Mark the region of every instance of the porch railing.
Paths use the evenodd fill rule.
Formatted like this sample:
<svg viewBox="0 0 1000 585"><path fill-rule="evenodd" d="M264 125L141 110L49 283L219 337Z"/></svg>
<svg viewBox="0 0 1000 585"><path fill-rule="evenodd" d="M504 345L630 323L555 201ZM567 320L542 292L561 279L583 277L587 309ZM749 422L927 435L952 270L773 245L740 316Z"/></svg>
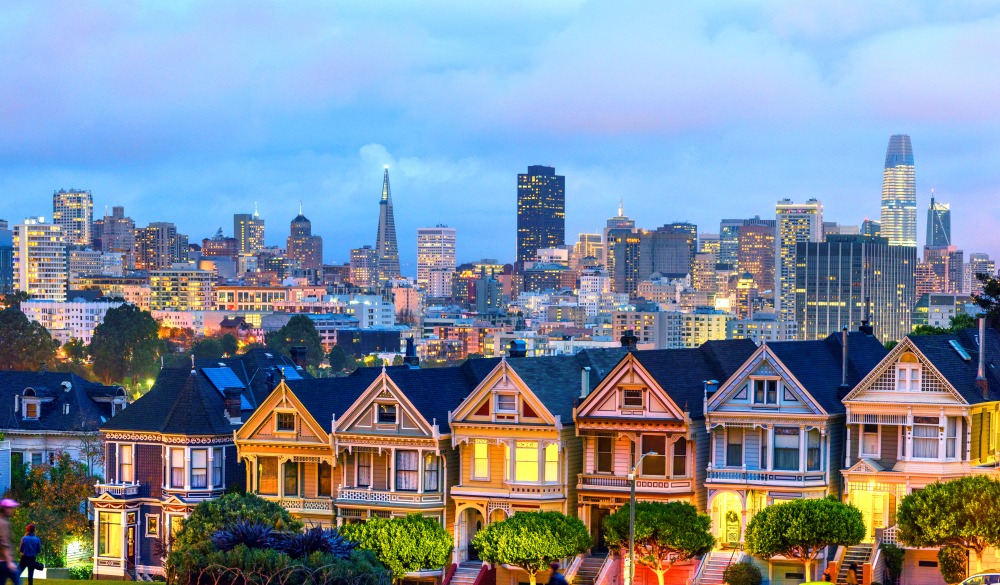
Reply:
<svg viewBox="0 0 1000 585"><path fill-rule="evenodd" d="M826 473L822 471L801 472L793 471L724 469L708 469L707 481L744 483L753 484L809 484L826 485Z"/></svg>
<svg viewBox="0 0 1000 585"><path fill-rule="evenodd" d="M689 478L665 479L637 477L636 486L637 491L649 490L662 491L691 491L693 481ZM631 487L630 482L626 477L596 474L578 474L579 486L586 487L621 489L627 490Z"/></svg>
<svg viewBox="0 0 1000 585"><path fill-rule="evenodd" d="M97 495L107 494L115 496L134 496L138 495L140 487L140 483L98 483L94 484Z"/></svg>
<svg viewBox="0 0 1000 585"><path fill-rule="evenodd" d="M338 488L337 500L346 500L370 503L391 503L414 504L432 504L443 503L443 494L434 492L428 493L416 493L396 492L359 488Z"/></svg>

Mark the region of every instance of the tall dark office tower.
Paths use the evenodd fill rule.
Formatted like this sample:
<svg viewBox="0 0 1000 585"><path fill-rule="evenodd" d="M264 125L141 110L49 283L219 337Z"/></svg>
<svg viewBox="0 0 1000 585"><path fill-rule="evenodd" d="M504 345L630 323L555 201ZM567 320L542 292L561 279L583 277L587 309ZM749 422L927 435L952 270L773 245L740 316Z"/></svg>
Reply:
<svg viewBox="0 0 1000 585"><path fill-rule="evenodd" d="M8 223L4 220L0 220L0 295L13 294L13 234L12 230L8 229Z"/></svg>
<svg viewBox="0 0 1000 585"><path fill-rule="evenodd" d="M239 254L256 254L262 250L265 246L265 221L260 218L255 203L255 210L253 214L234 214L234 238L238 240Z"/></svg>
<svg viewBox="0 0 1000 585"><path fill-rule="evenodd" d="M885 159L881 205L881 235L889 240L889 245L915 247L917 243L916 199L915 186L914 161L910 137L906 135L891 135Z"/></svg>
<svg viewBox="0 0 1000 585"><path fill-rule="evenodd" d="M519 263L536 261L538 249L560 247L565 244L565 177L556 175L554 167L536 165L529 166L527 174L518 174L517 213L517 259Z"/></svg>
<svg viewBox="0 0 1000 585"><path fill-rule="evenodd" d="M860 231L862 235L876 237L881 237L881 222L866 218L862 223Z"/></svg>
<svg viewBox="0 0 1000 585"><path fill-rule="evenodd" d="M612 289L619 293L627 293L634 298L639 282L642 278L640 265L641 261L642 233L634 228L613 228L608 231L607 237L611 255L609 259L609 274L611 275ZM644 276L648 278L648 274Z"/></svg>
<svg viewBox="0 0 1000 585"><path fill-rule="evenodd" d="M134 219L124 216L124 206L113 206L111 216L106 213L103 218L94 222L94 248L106 252L122 253L123 257L123 266L127 269L133 269L135 264L134 252L135 248L135 237L136 231Z"/></svg>
<svg viewBox="0 0 1000 585"><path fill-rule="evenodd" d="M321 236L311 234L311 222L302 213L301 201L299 213L292 221L290 225L290 235L287 240L287 257L297 263L298 267L304 270L319 269L322 265L322 249L323 245Z"/></svg>
<svg viewBox="0 0 1000 585"><path fill-rule="evenodd" d="M869 313L875 336L882 341L899 340L911 331L911 312L916 300L916 248L909 246L889 246L886 238L876 238L857 235L830 235L825 242L800 242L796 244L795 311L799 339L822 339L844 327L854 330Z"/></svg>
<svg viewBox="0 0 1000 585"><path fill-rule="evenodd" d="M697 226L685 223L676 223L662 226L654 231L643 231L639 233L641 241L639 268L639 280L648 278L652 273L659 273L663 275L680 276L690 273L696 252L697 236Z"/></svg>
<svg viewBox="0 0 1000 585"><path fill-rule="evenodd" d="M950 205L945 203L936 203L932 189L930 204L927 213L927 219L926 246L951 246Z"/></svg>
<svg viewBox="0 0 1000 585"><path fill-rule="evenodd" d="M732 266L736 266L738 262L738 254L740 233L742 226L769 226L774 233L776 222L774 219L761 219L759 215L752 218L744 219L723 219L720 223L720 246L718 263Z"/></svg>
<svg viewBox="0 0 1000 585"><path fill-rule="evenodd" d="M376 244L377 266L377 279L380 286L401 276L395 227L388 172L388 166L384 171L384 178L379 210L379 220Z"/></svg>

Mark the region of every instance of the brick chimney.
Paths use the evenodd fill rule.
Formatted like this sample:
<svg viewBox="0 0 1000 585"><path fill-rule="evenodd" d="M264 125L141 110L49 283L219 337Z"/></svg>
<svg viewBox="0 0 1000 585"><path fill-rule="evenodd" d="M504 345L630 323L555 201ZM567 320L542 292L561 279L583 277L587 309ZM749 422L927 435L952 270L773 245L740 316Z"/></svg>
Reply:
<svg viewBox="0 0 1000 585"><path fill-rule="evenodd" d="M419 359L416 353L413 337L408 337L406 340L404 358L404 363L414 368L419 367Z"/></svg>
<svg viewBox="0 0 1000 585"><path fill-rule="evenodd" d="M626 330L623 334L620 339L621 346L631 351L635 351L638 340L638 337L634 335L634 330Z"/></svg>
<svg viewBox="0 0 1000 585"><path fill-rule="evenodd" d="M290 357L297 367L305 367L306 363L307 349L305 346L291 346L289 350Z"/></svg>
<svg viewBox="0 0 1000 585"><path fill-rule="evenodd" d="M241 390L237 388L226 388L224 391L224 414L232 424L242 424L241 411L242 409Z"/></svg>

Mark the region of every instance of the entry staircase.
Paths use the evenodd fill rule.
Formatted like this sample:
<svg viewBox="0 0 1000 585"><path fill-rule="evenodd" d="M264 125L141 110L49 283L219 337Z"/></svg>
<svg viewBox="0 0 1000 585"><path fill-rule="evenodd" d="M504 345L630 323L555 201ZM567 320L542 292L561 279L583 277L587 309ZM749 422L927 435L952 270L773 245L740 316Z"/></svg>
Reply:
<svg viewBox="0 0 1000 585"><path fill-rule="evenodd" d="M468 561L460 563L449 581L449 585L474 585L483 565L482 561Z"/></svg>
<svg viewBox="0 0 1000 585"><path fill-rule="evenodd" d="M871 560L873 552L873 544L859 544L848 548L840 565L836 583L842 584L846 584L847 571L852 563L856 563L858 572L858 581L860 584L862 576L861 574L863 565Z"/></svg>
<svg viewBox="0 0 1000 585"><path fill-rule="evenodd" d="M584 557L576 573L574 581L574 585L598 585L595 582L602 568L608 557L607 553L599 553Z"/></svg>
<svg viewBox="0 0 1000 585"><path fill-rule="evenodd" d="M707 558L703 559L704 566L700 573L698 581L698 585L724 585L723 574L730 564L737 562L742 558L742 553L738 550L723 550L709 552Z"/></svg>

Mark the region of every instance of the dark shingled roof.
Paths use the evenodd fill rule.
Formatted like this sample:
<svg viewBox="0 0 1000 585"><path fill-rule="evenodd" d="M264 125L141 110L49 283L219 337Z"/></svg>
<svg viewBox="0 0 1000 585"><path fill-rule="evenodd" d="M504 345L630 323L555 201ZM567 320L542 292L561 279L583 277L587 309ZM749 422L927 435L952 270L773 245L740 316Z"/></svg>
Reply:
<svg viewBox="0 0 1000 585"><path fill-rule="evenodd" d="M985 375L987 382L988 393L985 398L976 383L980 347L978 330L971 328L956 332L938 335L918 336L907 336L916 347L955 388L969 404L1000 400L1000 372L997 367L1000 363L1000 333L990 327L985 329ZM957 341L970 357L968 361L964 360L952 346L951 341Z"/></svg>
<svg viewBox="0 0 1000 585"><path fill-rule="evenodd" d="M850 332L848 340L848 364L847 389L842 389L842 343L841 334L832 334L822 340L771 342L767 346L796 379L804 385L806 391L830 414L845 413L845 408L841 400L852 389L887 355L888 351L875 337L861 332Z"/></svg>
<svg viewBox="0 0 1000 585"><path fill-rule="evenodd" d="M110 399L124 391L120 389L90 382L72 373L9 371L0 371L0 428L13 430L86 431L96 432L101 424L112 416L110 401L98 402L94 399ZM23 396L27 388L34 390L36 396L53 399L41 402L38 420L25 420L22 412L14 412L15 396ZM69 404L69 414L64 414L65 404ZM64 384L70 384L70 390L66 393Z"/></svg>

